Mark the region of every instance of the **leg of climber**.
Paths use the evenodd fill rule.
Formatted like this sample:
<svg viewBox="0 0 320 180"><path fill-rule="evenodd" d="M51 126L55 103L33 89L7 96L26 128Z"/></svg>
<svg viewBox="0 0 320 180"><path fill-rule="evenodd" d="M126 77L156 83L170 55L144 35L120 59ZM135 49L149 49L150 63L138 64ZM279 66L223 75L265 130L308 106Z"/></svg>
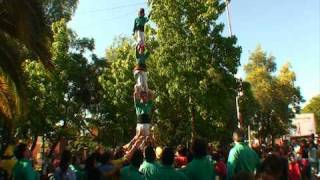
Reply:
<svg viewBox="0 0 320 180"><path fill-rule="evenodd" d="M145 43L144 38L144 32L140 30L137 30L136 33L138 43L138 47L139 46L143 45L144 47L144 41Z"/></svg>
<svg viewBox="0 0 320 180"><path fill-rule="evenodd" d="M142 71L141 74L142 88L145 92L148 92L149 88L148 90L147 77L147 72Z"/></svg>
<svg viewBox="0 0 320 180"><path fill-rule="evenodd" d="M143 87L143 79L142 75L143 77L142 71L138 70L134 70L134 76L136 80L136 86L141 87Z"/></svg>

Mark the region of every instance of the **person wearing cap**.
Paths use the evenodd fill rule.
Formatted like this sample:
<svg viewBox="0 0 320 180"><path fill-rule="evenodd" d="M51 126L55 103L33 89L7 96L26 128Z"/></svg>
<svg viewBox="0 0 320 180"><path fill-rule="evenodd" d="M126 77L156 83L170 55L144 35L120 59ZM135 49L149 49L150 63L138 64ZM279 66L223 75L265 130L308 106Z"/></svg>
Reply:
<svg viewBox="0 0 320 180"><path fill-rule="evenodd" d="M139 11L138 16L134 21L133 35L134 34L138 35L137 36L138 44L140 45L144 45L144 27L147 22L148 22L150 14L149 14L148 18L146 17L145 16L145 12L143 8L142 7Z"/></svg>
<svg viewBox="0 0 320 180"><path fill-rule="evenodd" d="M135 86L135 90L138 94L141 91L148 91L147 76L147 70L146 61L150 55L150 53L149 51L145 51L145 47L143 46L137 46L136 49L136 65L134 69L134 76L137 81L137 82Z"/></svg>

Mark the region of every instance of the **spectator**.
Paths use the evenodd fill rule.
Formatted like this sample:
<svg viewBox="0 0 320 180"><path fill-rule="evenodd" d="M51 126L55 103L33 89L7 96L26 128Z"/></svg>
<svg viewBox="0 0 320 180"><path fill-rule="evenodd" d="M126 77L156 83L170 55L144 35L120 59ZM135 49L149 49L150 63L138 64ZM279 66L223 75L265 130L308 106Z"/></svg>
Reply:
<svg viewBox="0 0 320 180"><path fill-rule="evenodd" d="M273 154L269 155L267 157L264 161L261 166L261 174L268 175L266 176L271 177L275 179L282 179L282 178L286 179L289 177L284 178L284 171L286 167L283 162L281 158Z"/></svg>
<svg viewBox="0 0 320 180"><path fill-rule="evenodd" d="M32 166L32 162L29 160L27 159L30 157L30 153L28 149L27 150L27 145L23 143L21 143L16 147L15 154L15 155L17 159L18 160L13 169L13 174L12 172L13 178L13 180L38 180L39 178L38 174L36 172L33 168Z"/></svg>
<svg viewBox="0 0 320 180"><path fill-rule="evenodd" d="M152 179L151 176L155 174L158 170L159 167L157 163L155 162L156 156L155 152L152 146L147 146L145 149L144 153L145 159L143 163L140 167L140 173L141 171L144 175L146 180Z"/></svg>
<svg viewBox="0 0 320 180"><path fill-rule="evenodd" d="M255 151L254 151L247 146L244 142L244 133L242 130L238 129L233 133L233 139L235 143L235 146L230 150L228 159L227 164L227 179L231 179L232 177L233 176L242 171L253 174L257 169L260 163L259 157L258 156Z"/></svg>
<svg viewBox="0 0 320 180"><path fill-rule="evenodd" d="M218 175L221 180L222 180L226 179L227 173L227 168L225 163L222 158L222 155L218 154L220 153L215 153L212 155L212 159L216 162L215 167L215 171L217 175Z"/></svg>
<svg viewBox="0 0 320 180"><path fill-rule="evenodd" d="M112 176L117 172L117 168L111 163L112 157L112 152L109 150L108 150L104 152L101 157L101 164L98 169L99 169L100 173L101 173L102 179L111 179Z"/></svg>
<svg viewBox="0 0 320 180"><path fill-rule="evenodd" d="M98 154L94 153L92 154L91 154L88 158L85 163L85 175L88 180L97 180L101 178L101 175L96 165L97 163L96 157L97 159L97 155Z"/></svg>
<svg viewBox="0 0 320 180"><path fill-rule="evenodd" d="M185 146L181 145L180 144L177 148L177 156L175 158L175 164L177 168L180 168L186 166L188 162L187 153L187 148Z"/></svg>
<svg viewBox="0 0 320 180"><path fill-rule="evenodd" d="M233 175L232 180L253 180L255 179L253 175L252 174L247 172L242 171L240 172L234 176ZM274 180L276 179L272 179L264 178L267 176L263 176L262 180Z"/></svg>
<svg viewBox="0 0 320 180"><path fill-rule="evenodd" d="M82 180L84 178L84 174L83 169L79 166L81 166L80 162L80 158L77 156L73 155L72 157L71 164L69 166L70 169L75 173L76 177L77 180Z"/></svg>
<svg viewBox="0 0 320 180"><path fill-rule="evenodd" d="M5 170L3 168L2 161L0 158L0 180L8 180L9 179Z"/></svg>
<svg viewBox="0 0 320 180"><path fill-rule="evenodd" d="M159 169L150 179L159 180L163 180L161 179L168 180L187 180L187 177L181 172L177 171L173 168L174 156L174 152L172 148L166 147L165 147L161 155L161 165Z"/></svg>
<svg viewBox="0 0 320 180"><path fill-rule="evenodd" d="M17 161L14 157L14 145L8 145L8 146L5 151L4 154L4 156L2 162L2 167L5 172L6 173L8 178L10 179L12 175L12 172L13 168L15 165Z"/></svg>
<svg viewBox="0 0 320 180"><path fill-rule="evenodd" d="M133 154L131 160L131 161L130 165L127 166L122 168L120 174L120 179L123 180L143 180L144 178L143 174L139 172L140 165L143 163L143 154L141 150L137 149L133 152Z"/></svg>
<svg viewBox="0 0 320 180"><path fill-rule="evenodd" d="M69 164L70 166L72 156L70 151L68 150L64 150L62 153L60 162L59 167L56 168L54 175L55 180L66 180L64 179L71 180L76 180L76 176L74 172L69 168Z"/></svg>
<svg viewBox="0 0 320 180"><path fill-rule="evenodd" d="M191 150L193 155L193 158L191 162L184 168L182 170L187 176L190 180L196 180L200 179L205 180L214 179L215 177L214 165L213 164L207 157L207 144L204 140L200 139L195 139L192 144Z"/></svg>

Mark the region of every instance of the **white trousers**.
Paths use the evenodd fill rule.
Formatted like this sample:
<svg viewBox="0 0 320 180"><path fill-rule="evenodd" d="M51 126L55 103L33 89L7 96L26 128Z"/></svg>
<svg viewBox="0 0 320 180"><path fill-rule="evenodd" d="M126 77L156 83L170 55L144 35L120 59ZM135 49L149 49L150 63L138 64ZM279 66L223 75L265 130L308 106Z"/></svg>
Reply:
<svg viewBox="0 0 320 180"><path fill-rule="evenodd" d="M150 130L151 124L147 123L143 123L142 125L142 123L138 123L136 129L136 130L139 135L139 132L141 132L143 136L148 136L150 134Z"/></svg>
<svg viewBox="0 0 320 180"><path fill-rule="evenodd" d="M147 72L139 70L135 70L134 73L134 77L136 78L137 82L135 86L137 88L142 88L140 89L146 92L148 92L147 76Z"/></svg>
<svg viewBox="0 0 320 180"><path fill-rule="evenodd" d="M141 45L141 44L144 45L145 43L144 36L144 32L139 30L137 30L136 33L138 44Z"/></svg>

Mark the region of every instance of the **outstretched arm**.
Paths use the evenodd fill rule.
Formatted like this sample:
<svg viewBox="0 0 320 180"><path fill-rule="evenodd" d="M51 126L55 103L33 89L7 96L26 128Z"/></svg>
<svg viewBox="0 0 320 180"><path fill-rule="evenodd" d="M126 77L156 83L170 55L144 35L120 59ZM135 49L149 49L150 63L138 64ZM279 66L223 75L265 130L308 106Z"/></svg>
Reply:
<svg viewBox="0 0 320 180"><path fill-rule="evenodd" d="M133 98L134 96L134 103L136 106L137 101L141 100L140 99L138 92L134 91Z"/></svg>
<svg viewBox="0 0 320 180"><path fill-rule="evenodd" d="M137 27L136 26L136 21L134 21L133 34L134 35Z"/></svg>
<svg viewBox="0 0 320 180"><path fill-rule="evenodd" d="M149 21L152 14L152 11L150 11L147 17L148 22Z"/></svg>
<svg viewBox="0 0 320 180"><path fill-rule="evenodd" d="M155 93L153 91L149 89L148 92L148 100L154 100L155 98Z"/></svg>

